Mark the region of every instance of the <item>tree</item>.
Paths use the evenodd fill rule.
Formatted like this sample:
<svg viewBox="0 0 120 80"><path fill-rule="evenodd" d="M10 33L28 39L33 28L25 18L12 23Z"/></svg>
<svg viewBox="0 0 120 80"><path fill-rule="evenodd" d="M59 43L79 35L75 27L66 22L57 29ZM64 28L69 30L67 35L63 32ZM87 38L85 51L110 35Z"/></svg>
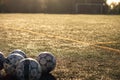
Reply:
<svg viewBox="0 0 120 80"><path fill-rule="evenodd" d="M120 14L120 2L117 4L113 2L110 6L109 9L109 13L112 14Z"/></svg>

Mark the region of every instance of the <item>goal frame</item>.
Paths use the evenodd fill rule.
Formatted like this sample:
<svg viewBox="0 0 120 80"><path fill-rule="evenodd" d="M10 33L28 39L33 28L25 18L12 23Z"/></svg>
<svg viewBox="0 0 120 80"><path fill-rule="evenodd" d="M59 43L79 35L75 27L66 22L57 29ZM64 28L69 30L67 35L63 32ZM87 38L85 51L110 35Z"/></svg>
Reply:
<svg viewBox="0 0 120 80"><path fill-rule="evenodd" d="M92 5L95 6L100 6L100 12L102 15L103 11L103 4L99 3L76 3L75 6L75 13L79 13L79 6L81 5L88 6L86 5L90 6Z"/></svg>

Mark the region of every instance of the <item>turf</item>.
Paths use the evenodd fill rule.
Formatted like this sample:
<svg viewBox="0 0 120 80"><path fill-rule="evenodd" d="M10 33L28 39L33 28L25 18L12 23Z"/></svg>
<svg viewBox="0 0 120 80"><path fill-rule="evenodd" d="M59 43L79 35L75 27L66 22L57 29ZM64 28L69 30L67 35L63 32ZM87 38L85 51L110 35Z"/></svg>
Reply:
<svg viewBox="0 0 120 80"><path fill-rule="evenodd" d="M16 49L20 49L26 52L27 56L35 58L38 56L39 52L47 51L51 52L55 55L57 60L57 64L55 70L51 72L51 76L55 78L53 79L60 80L119 80L120 78L120 16L118 15L79 15L61 14L63 15L55 14L0 14L0 51L4 53L6 57L12 50Z"/></svg>

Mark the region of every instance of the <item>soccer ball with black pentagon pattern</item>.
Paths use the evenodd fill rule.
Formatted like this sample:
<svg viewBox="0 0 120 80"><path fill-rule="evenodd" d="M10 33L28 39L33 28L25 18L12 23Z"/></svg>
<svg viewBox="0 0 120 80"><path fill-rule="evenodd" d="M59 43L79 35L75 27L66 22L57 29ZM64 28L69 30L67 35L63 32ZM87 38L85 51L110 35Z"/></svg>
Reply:
<svg viewBox="0 0 120 80"><path fill-rule="evenodd" d="M28 58L27 57L24 51L23 51L19 49L17 49L13 50L10 54L19 54L23 56L24 58Z"/></svg>
<svg viewBox="0 0 120 80"><path fill-rule="evenodd" d="M30 58L26 58L22 60L21 60L17 66L16 69L17 79L20 80L39 80L41 76L41 72L42 74L41 70L42 72L41 67L37 60Z"/></svg>
<svg viewBox="0 0 120 80"><path fill-rule="evenodd" d="M0 54L0 70L4 69L3 68L3 63L5 59L5 57L3 53L1 51Z"/></svg>
<svg viewBox="0 0 120 80"><path fill-rule="evenodd" d="M20 60L24 59L24 57L19 54L12 54L8 56L5 60L3 64L5 72L8 74L6 75L15 75L16 67Z"/></svg>
<svg viewBox="0 0 120 80"><path fill-rule="evenodd" d="M56 64L56 59L54 55L52 53L48 52L42 52L38 55L37 60L40 64L42 68L42 73L45 74L50 72L55 68Z"/></svg>

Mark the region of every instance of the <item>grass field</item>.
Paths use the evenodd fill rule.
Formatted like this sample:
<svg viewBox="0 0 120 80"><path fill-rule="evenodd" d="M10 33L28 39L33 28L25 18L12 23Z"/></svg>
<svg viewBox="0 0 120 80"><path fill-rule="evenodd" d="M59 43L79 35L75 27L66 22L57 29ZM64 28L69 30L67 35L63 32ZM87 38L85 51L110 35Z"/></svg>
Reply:
<svg viewBox="0 0 120 80"><path fill-rule="evenodd" d="M13 50L18 48L26 52L27 56L35 58L38 54L40 52L47 51L51 52L56 56L57 60L57 65L55 69L52 73L51 77L53 77L54 78L50 80L120 80L120 16L118 15L74 15L64 14L60 15L56 14L0 14L0 51L4 53L6 56ZM48 80L50 79L45 79Z"/></svg>

